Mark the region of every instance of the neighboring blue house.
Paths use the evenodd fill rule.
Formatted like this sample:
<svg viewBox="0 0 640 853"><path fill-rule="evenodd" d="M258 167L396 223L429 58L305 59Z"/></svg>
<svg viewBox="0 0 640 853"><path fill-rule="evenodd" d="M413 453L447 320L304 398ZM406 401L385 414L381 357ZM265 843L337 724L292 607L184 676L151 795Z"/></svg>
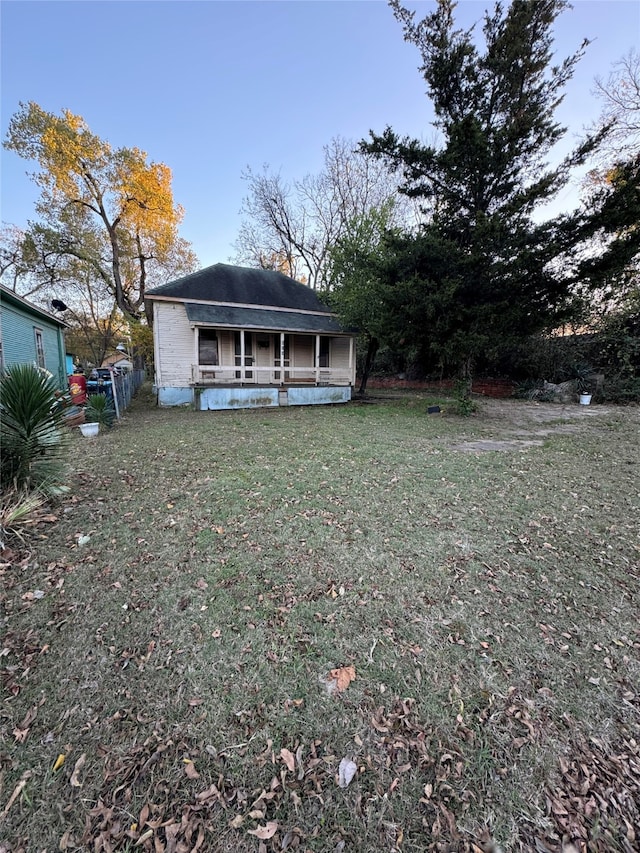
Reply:
<svg viewBox="0 0 640 853"><path fill-rule="evenodd" d="M67 323L35 305L0 284L0 370L8 369L15 364L33 364L48 370L53 376L59 388L63 389L67 387L67 374L63 331Z"/></svg>

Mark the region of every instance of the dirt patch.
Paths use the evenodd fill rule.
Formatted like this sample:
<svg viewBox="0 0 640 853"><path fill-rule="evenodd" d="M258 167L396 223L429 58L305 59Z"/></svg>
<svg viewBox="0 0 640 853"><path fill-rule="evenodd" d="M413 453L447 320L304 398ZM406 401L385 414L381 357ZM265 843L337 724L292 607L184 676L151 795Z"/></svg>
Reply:
<svg viewBox="0 0 640 853"><path fill-rule="evenodd" d="M518 400L504 400L482 399L481 406L482 415L486 418L500 423L507 427L529 428L542 424L553 424L557 426L564 424L583 424L593 418L608 417L620 410L607 406L594 405L590 406L582 406L577 404L555 403L543 403ZM623 411L635 411L630 408Z"/></svg>
<svg viewBox="0 0 640 853"><path fill-rule="evenodd" d="M462 452L508 451L513 450L525 451L532 447L543 445L543 440L502 440L486 439L466 442L450 446L450 449Z"/></svg>
<svg viewBox="0 0 640 853"><path fill-rule="evenodd" d="M486 426L495 432L495 436L462 442L451 446L453 450L464 452L507 451L525 451L533 447L542 446L545 439L552 435L576 433L603 419L619 414L619 411L606 406L582 406L575 404L538 403L516 400L484 399L480 405L479 415ZM637 419L639 412L634 409L623 410Z"/></svg>

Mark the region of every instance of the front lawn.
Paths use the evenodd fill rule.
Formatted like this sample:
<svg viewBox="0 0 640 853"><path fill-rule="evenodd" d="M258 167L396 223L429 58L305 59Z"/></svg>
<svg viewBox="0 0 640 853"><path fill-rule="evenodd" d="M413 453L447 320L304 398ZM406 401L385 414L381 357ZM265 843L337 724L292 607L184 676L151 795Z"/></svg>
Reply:
<svg viewBox="0 0 640 853"><path fill-rule="evenodd" d="M633 851L640 842L640 451L640 410L489 401L470 419L426 412L433 399L416 395L345 406L215 413L154 409L142 395L122 424L92 440L74 437L72 493L36 530L28 552L5 552L1 578L4 621L2 648L3 708L0 720L0 851L361 851L490 850L492 838L505 850L561 851L563 838L588 851ZM358 768L348 786L339 773L342 758Z"/></svg>

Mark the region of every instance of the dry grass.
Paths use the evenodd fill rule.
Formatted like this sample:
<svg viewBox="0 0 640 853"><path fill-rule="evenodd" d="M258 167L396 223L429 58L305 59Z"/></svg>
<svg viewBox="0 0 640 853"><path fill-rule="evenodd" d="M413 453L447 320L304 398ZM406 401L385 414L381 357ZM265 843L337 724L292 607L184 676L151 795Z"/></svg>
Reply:
<svg viewBox="0 0 640 853"><path fill-rule="evenodd" d="M56 508L57 521L42 525L29 554L8 554L2 567L5 634L1 659L5 696L0 724L0 841L11 851L72 850L484 850L495 837L504 850L561 850L563 837L594 851L636 849L639 828L639 637L637 612L640 572L638 439L639 411L484 402L471 420L425 414L429 399L418 395L346 407L216 413L154 410L141 397L125 423L94 441L76 440L73 496ZM328 692L325 679L331 668L355 666L356 677L343 692ZM359 770L347 789L335 782L341 758L353 758ZM480 452L486 441L500 441L505 450Z"/></svg>

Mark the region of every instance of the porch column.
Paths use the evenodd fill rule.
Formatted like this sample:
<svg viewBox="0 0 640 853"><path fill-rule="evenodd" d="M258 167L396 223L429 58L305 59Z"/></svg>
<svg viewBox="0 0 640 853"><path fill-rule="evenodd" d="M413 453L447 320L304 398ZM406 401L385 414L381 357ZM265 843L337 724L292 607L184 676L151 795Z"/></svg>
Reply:
<svg viewBox="0 0 640 853"><path fill-rule="evenodd" d="M320 367L319 363L320 359L320 335L317 333L315 343L315 377L316 384L319 384L320 374Z"/></svg>
<svg viewBox="0 0 640 853"><path fill-rule="evenodd" d="M353 373L354 369L354 338L352 335L349 339L349 370L350 384L353 385L355 384L355 377Z"/></svg>
<svg viewBox="0 0 640 853"><path fill-rule="evenodd" d="M240 380L242 384L245 379L245 331L243 328L240 332Z"/></svg>
<svg viewBox="0 0 640 853"><path fill-rule="evenodd" d="M283 385L284 383L284 364L285 342L285 333L281 331L280 336L280 366L281 370L280 375L280 384Z"/></svg>
<svg viewBox="0 0 640 853"><path fill-rule="evenodd" d="M199 330L197 326L193 326L194 340L194 365L192 365L192 373L193 375L192 380L195 384L200 381L199 356ZM159 336L157 334L154 338L154 342L158 341ZM159 364L158 360L156 360L156 364Z"/></svg>

